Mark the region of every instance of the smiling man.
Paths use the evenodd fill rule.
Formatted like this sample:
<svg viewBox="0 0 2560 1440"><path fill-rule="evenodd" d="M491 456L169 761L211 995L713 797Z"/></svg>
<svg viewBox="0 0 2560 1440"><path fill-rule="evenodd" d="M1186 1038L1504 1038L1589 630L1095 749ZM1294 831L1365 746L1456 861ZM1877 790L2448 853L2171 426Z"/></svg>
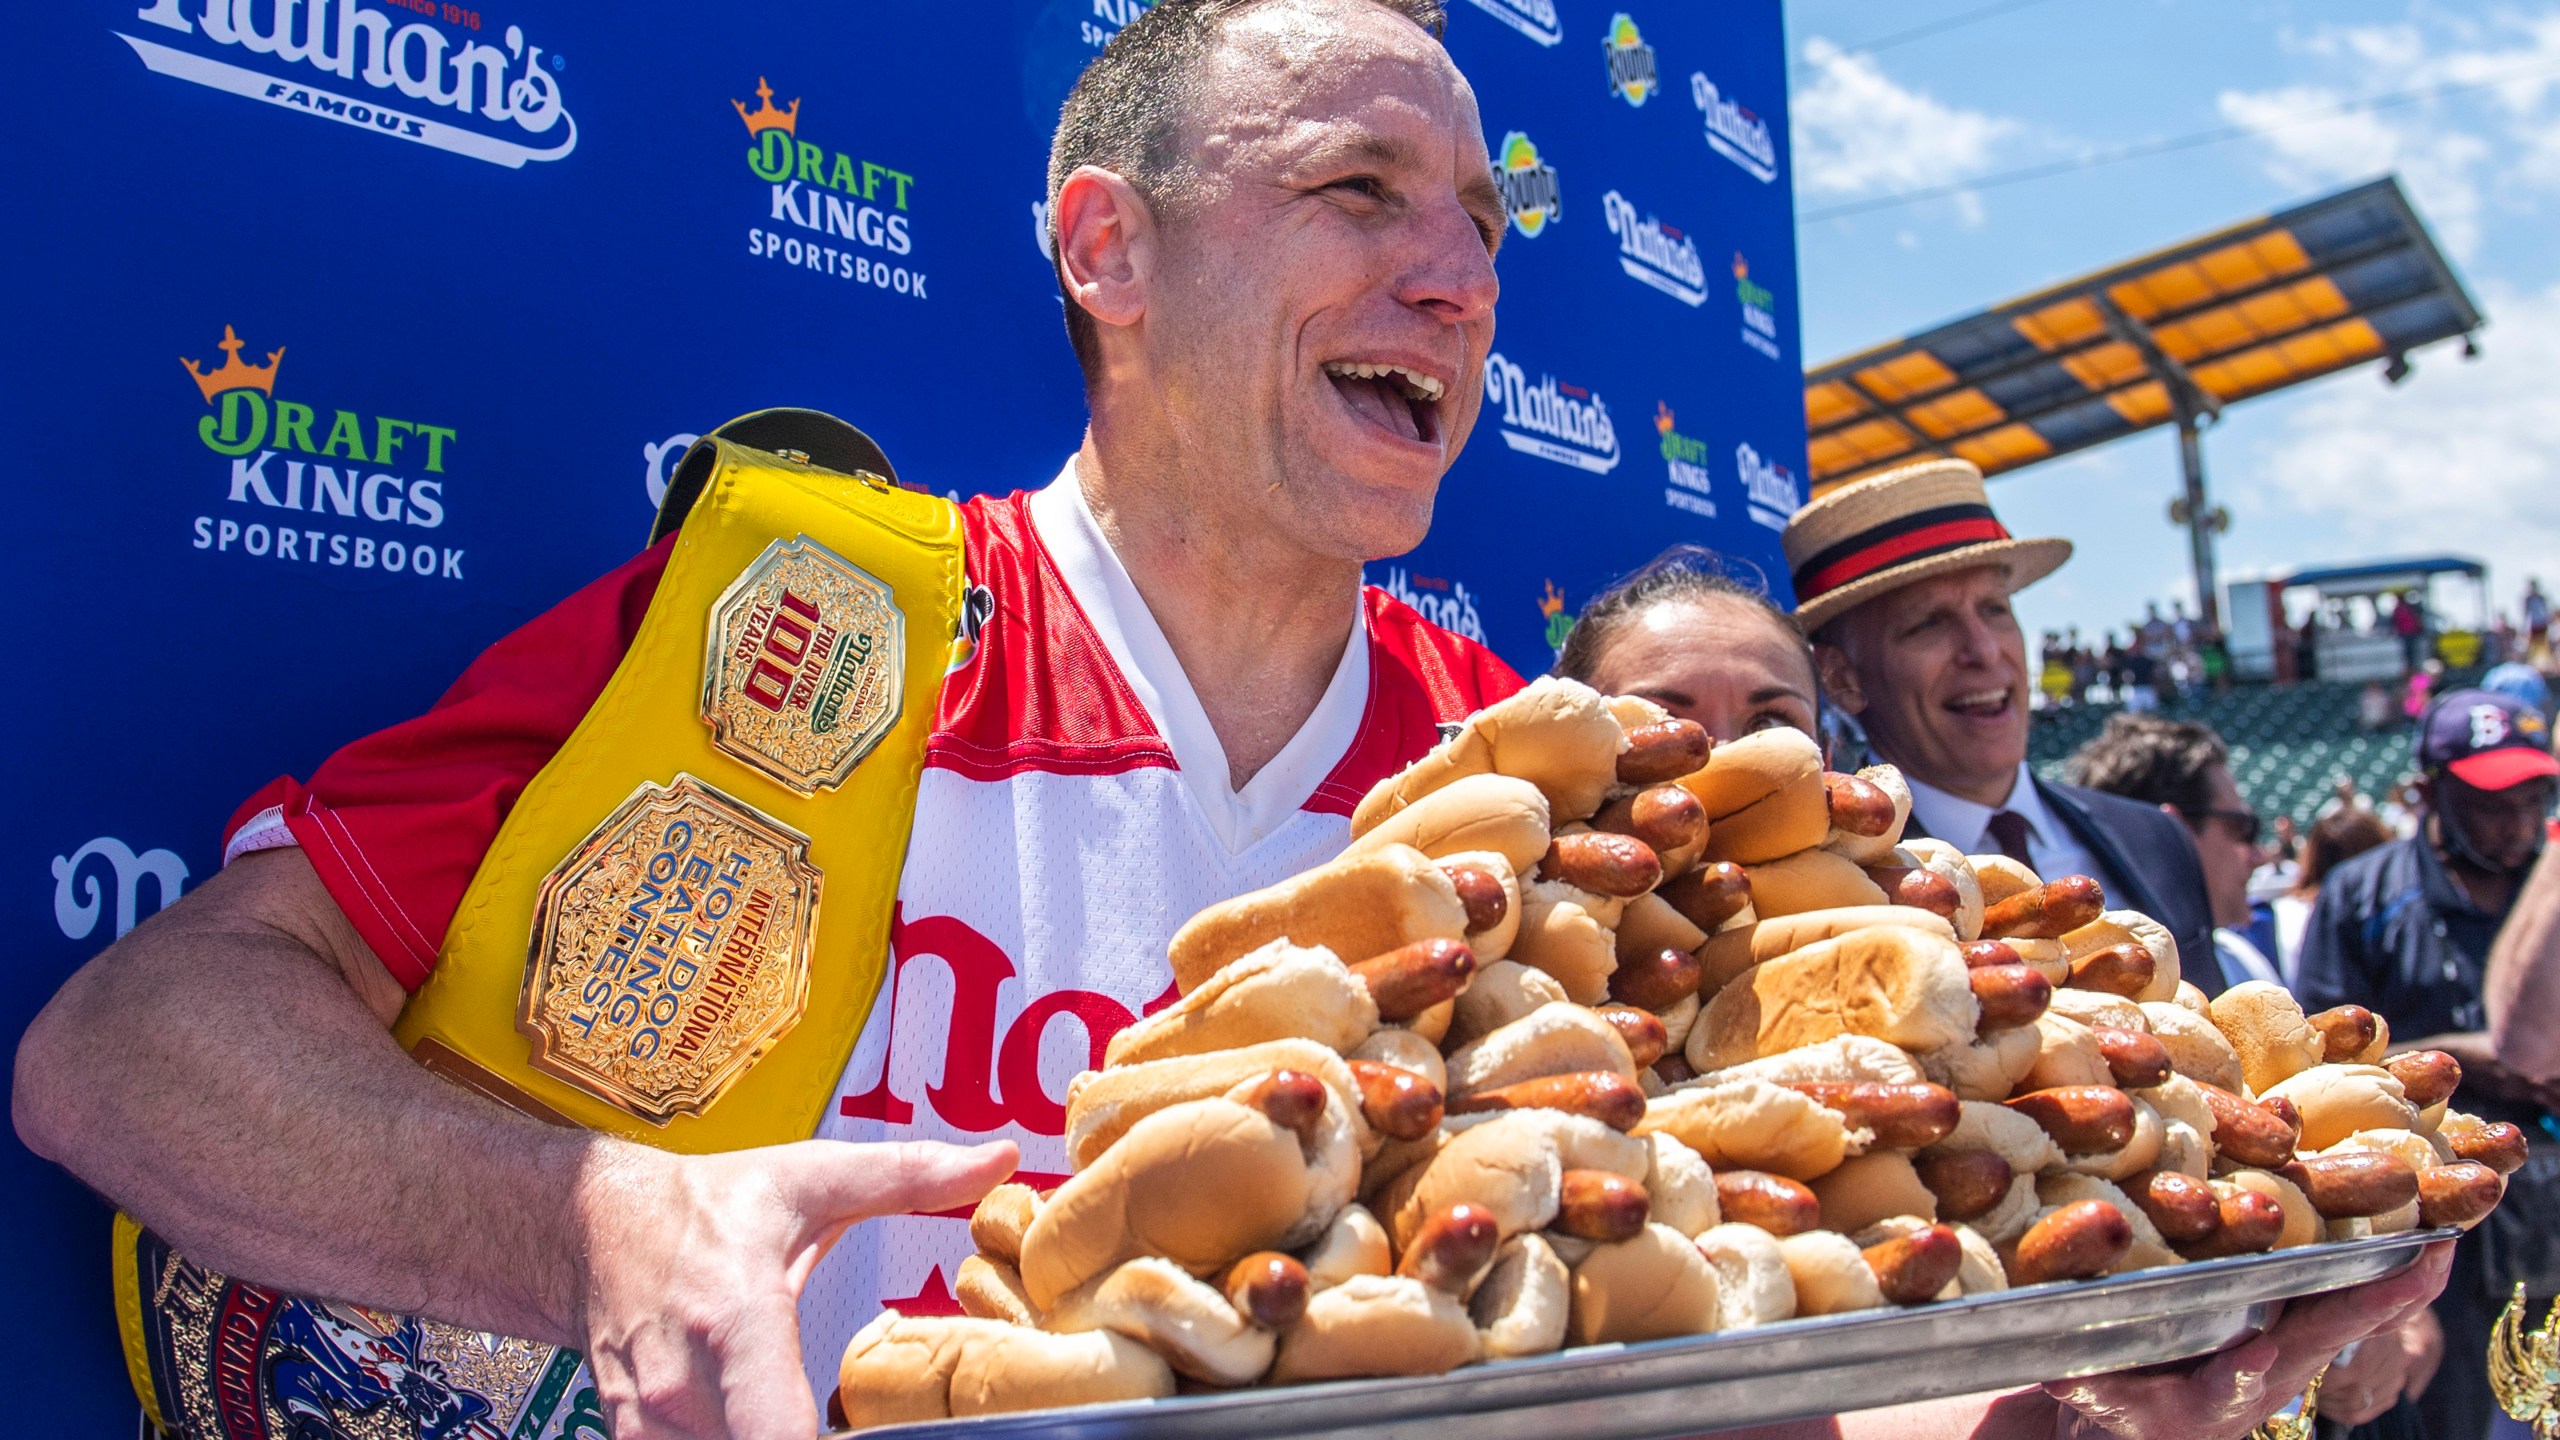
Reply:
<svg viewBox="0 0 2560 1440"><path fill-rule="evenodd" d="M2112 906L2140 910L2167 925L2178 942L2183 975L2212 995L2224 986L2211 940L2213 913L2195 845L2184 828L2152 806L2036 777L2027 764L2030 674L2010 595L2057 570L2073 550L2065 539L2013 539L1992 513L1978 468L1958 459L1906 466L1832 491L1796 513L1783 540L1798 599L1797 622L1813 638L1826 690L1836 704L1859 718L1878 757L1898 765L1912 786L1914 828L1974 854L2006 853L2046 877L2085 873L2101 881Z"/></svg>

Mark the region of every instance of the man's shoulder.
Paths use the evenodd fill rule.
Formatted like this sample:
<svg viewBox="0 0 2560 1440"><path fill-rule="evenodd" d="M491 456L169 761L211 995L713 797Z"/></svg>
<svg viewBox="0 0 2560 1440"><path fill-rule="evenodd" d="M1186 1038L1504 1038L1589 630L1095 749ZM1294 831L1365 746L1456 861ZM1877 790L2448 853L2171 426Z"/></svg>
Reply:
<svg viewBox="0 0 2560 1440"><path fill-rule="evenodd" d="M2387 896L2419 886L2417 838L2404 838L2385 842L2340 863L2325 875L2320 895L2325 902L2334 894L2340 903L2368 909Z"/></svg>
<svg viewBox="0 0 2560 1440"><path fill-rule="evenodd" d="M1462 635L1432 621L1385 590L1370 585L1363 590L1364 613L1372 650L1373 670L1391 685L1402 684L1426 699L1440 721L1454 721L1522 689L1525 681L1478 638Z"/></svg>
<svg viewBox="0 0 2560 1440"><path fill-rule="evenodd" d="M2061 808L2078 808L2089 822L2106 829L2122 842L2154 844L2168 842L2184 832L2182 827L2154 805L2100 790L2039 778L2037 782L2050 803L2059 802Z"/></svg>

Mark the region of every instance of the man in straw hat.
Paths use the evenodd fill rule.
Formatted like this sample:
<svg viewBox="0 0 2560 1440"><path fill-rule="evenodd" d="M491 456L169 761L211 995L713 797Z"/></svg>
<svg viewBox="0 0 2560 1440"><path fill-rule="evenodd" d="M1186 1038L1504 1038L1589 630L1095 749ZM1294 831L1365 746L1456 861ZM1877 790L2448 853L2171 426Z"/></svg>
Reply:
<svg viewBox="0 0 2560 1440"><path fill-rule="evenodd" d="M1820 496L1790 519L1783 542L1798 600L1796 620L1813 641L1830 700L1860 719L1878 756L1900 767L1913 790L1912 828L1974 854L2006 853L2046 877L2085 873L2102 883L2111 905L2138 910L2167 924L2178 943L2183 974L2211 995L2224 986L2211 938L2213 912L2194 843L2183 827L2151 805L2035 777L2027 764L2030 671L2010 596L2056 570L2073 552L2067 539L2014 539L1989 508L1980 470L1964 460L1941 459L1898 468Z"/></svg>

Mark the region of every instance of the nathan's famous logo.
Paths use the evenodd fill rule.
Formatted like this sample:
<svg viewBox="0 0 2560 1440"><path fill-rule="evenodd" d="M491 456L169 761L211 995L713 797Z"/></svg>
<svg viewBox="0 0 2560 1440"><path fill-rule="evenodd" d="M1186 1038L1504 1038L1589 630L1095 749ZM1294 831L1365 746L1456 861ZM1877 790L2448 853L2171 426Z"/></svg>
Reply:
<svg viewBox="0 0 2560 1440"><path fill-rule="evenodd" d="M1654 49L1643 40L1634 21L1623 11L1613 15L1603 44L1611 93L1624 99L1630 106L1640 107L1658 91L1659 82Z"/></svg>
<svg viewBox="0 0 2560 1440"><path fill-rule="evenodd" d="M1693 73L1691 80L1692 97L1702 114L1708 145L1764 184L1773 181L1777 172L1777 152L1770 126L1762 117L1723 94L1704 73Z"/></svg>
<svg viewBox="0 0 2560 1440"><path fill-rule="evenodd" d="M754 224L748 231L749 255L921 300L927 296L925 271L857 252L854 247L900 258L912 252L911 212L915 175L842 150L833 150L800 137L801 98L777 108L770 83L759 76L755 109L733 98L730 102L752 138L745 157L750 171L770 186L768 221L792 226L824 239L812 239Z"/></svg>
<svg viewBox="0 0 2560 1440"><path fill-rule="evenodd" d="M1463 582L1440 577L1410 576L1402 566L1391 567L1387 579L1380 588L1441 628L1481 643L1487 640L1477 603Z"/></svg>
<svg viewBox="0 0 2560 1440"><path fill-rule="evenodd" d="M1567 610L1565 596L1549 579L1543 582L1544 592L1537 602L1543 619L1543 639L1559 658L1577 616Z"/></svg>
<svg viewBox="0 0 2560 1440"><path fill-rule="evenodd" d="M1513 131L1505 135L1495 160L1494 175L1512 225L1525 237L1534 239L1561 216L1560 190L1556 170L1541 159L1534 143L1523 132Z"/></svg>
<svg viewBox="0 0 2560 1440"><path fill-rule="evenodd" d="M1737 469L1747 497L1750 514L1754 520L1773 530L1783 530L1788 520L1804 503L1803 488L1794 473L1780 463L1763 459L1751 445L1745 442L1736 446Z"/></svg>
<svg viewBox="0 0 2560 1440"><path fill-rule="evenodd" d="M1497 352L1488 357L1485 368L1486 400L1502 410L1501 433L1509 448L1593 473L1606 473L1617 466L1622 455L1605 401L1593 391L1542 375L1533 386L1524 369Z"/></svg>
<svg viewBox="0 0 2560 1440"><path fill-rule="evenodd" d="M1471 0L1476 7L1543 46L1553 46L1562 39L1562 30L1554 0Z"/></svg>
<svg viewBox="0 0 2560 1440"><path fill-rule="evenodd" d="M1665 403L1658 400L1655 424L1661 438L1660 453L1665 464L1668 483L1663 496L1668 507L1711 517L1718 513L1711 495L1711 473L1707 464L1707 443L1676 431L1674 411Z"/></svg>
<svg viewBox="0 0 2560 1440"><path fill-rule="evenodd" d="M342 408L323 409L276 393L284 346L267 352L263 364L243 360L247 344L226 324L217 365L179 358L209 410L196 420L196 434L206 448L230 460L225 505L249 508L194 517L192 548L267 558L306 566L378 571L462 580L464 550L431 543L413 532L438 530L447 522L443 477L458 434L454 428Z"/></svg>
<svg viewBox="0 0 2560 1440"><path fill-rule="evenodd" d="M1774 309L1774 295L1770 290L1750 281L1748 263L1740 251L1733 255L1732 270L1742 322L1740 337L1745 344L1773 360L1780 358Z"/></svg>
<svg viewBox="0 0 2560 1440"><path fill-rule="evenodd" d="M1612 189L1603 196L1602 203L1608 227L1620 240L1620 264L1627 275L1693 306L1701 304L1707 296L1706 275L1693 238L1637 208L1620 193Z"/></svg>
<svg viewBox="0 0 2560 1440"><path fill-rule="evenodd" d="M152 39L116 32L154 73L510 168L566 157L577 145L577 125L565 107L557 76L563 62L527 41L520 26L508 25L498 45L477 39L484 25L480 10L434 0L385 0L400 18L355 0L276 0L264 8L248 0L199 0L191 17L187 0L153 0L135 18L168 32ZM363 89L332 89L322 75ZM267 10L267 28L257 27L259 9Z"/></svg>

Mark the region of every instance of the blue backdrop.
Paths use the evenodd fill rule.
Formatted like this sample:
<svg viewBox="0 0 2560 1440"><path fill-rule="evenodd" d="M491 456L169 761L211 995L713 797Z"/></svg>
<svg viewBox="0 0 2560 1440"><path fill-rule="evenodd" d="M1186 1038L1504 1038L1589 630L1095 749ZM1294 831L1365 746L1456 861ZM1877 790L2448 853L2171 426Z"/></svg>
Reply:
<svg viewBox="0 0 2560 1440"><path fill-rule="evenodd" d="M218 831L237 801L278 772L305 774L340 741L422 710L477 649L640 545L661 480L695 430L769 404L823 407L868 428L911 481L962 494L1042 484L1078 441L1083 406L1039 235L1048 130L1074 76L1138 0L1003 0L983 6L760 4L472 8L426 0L76 0L13 11L4 98L14 134L5 234L10 380L0 406L17 458L13 522L0 532L0 584L31 667L7 719L13 827L0 841L11 946L0 1033L12 1041L64 974L218 866ZM1474 82L1513 218L1484 420L1446 485L1429 543L1370 576L1528 672L1545 667L1575 606L1671 541L1702 541L1782 576L1775 524L1801 497L1804 447L1779 0L1451 0L1450 48ZM108 1307L106 1209L9 1138L0 1147L11 1222L1 1234L0 1394L9 1433L126 1435L134 1424Z"/></svg>

